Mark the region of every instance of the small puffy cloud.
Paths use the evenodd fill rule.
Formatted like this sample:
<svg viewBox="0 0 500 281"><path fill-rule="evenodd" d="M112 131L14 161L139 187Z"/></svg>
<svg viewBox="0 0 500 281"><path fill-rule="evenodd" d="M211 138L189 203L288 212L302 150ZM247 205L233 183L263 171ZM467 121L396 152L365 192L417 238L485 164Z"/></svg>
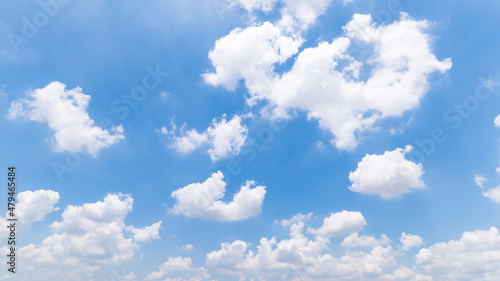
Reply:
<svg viewBox="0 0 500 281"><path fill-rule="evenodd" d="M182 246L182 250L189 251L193 251L195 249L193 245L191 244L187 244Z"/></svg>
<svg viewBox="0 0 500 281"><path fill-rule="evenodd" d="M500 128L500 115L499 115L495 118L494 123L495 127ZM500 173L500 167L496 169L497 173ZM498 202L497 200L496 202Z"/></svg>
<svg viewBox="0 0 500 281"><path fill-rule="evenodd" d="M132 272L128 273L125 277L125 281L132 281L136 280L137 277L134 272Z"/></svg>
<svg viewBox="0 0 500 281"><path fill-rule="evenodd" d="M437 280L454 280L458 281L479 280L485 280L490 281L497 280L500 275L500 237L498 228L493 227L488 230L476 230L472 232L465 232L462 236L460 240L452 240L448 242L443 242L437 243L428 248L420 250L416 257L416 264L422 268Z"/></svg>
<svg viewBox="0 0 500 281"><path fill-rule="evenodd" d="M79 205L70 205L66 207L61 215L63 220L56 221L49 225L53 233L44 239L38 244L31 243L18 248L19 255L23 256L23 260L28 266L23 274L23 279L36 281L49 280L102 280L103 273L108 272L118 264L130 260L141 246L136 242L145 242L159 237L157 232L162 222L158 222L147 227L137 229L132 226L126 226L124 222L127 214L132 211L133 198L129 195L120 194L109 194L101 201ZM48 190L38 190L36 191L27 191L19 193L16 208L18 212L18 220L25 224L36 221L42 220L45 215L55 210L53 206L59 200L59 193ZM124 280L136 280L137 278L133 272L126 275L124 269L120 277ZM7 247L0 249L3 253ZM117 276L113 272L112 279ZM25 220L20 220L22 215Z"/></svg>
<svg viewBox="0 0 500 281"><path fill-rule="evenodd" d="M359 236L359 234L358 233L354 233L345 238L341 244L341 246L346 248L365 247L370 247L381 246L389 244L390 242L389 238L384 234L380 235L380 239L376 239L374 236L366 235Z"/></svg>
<svg viewBox="0 0 500 281"><path fill-rule="evenodd" d="M221 243L221 250L211 252L206 255L207 259L206 263L208 267L229 268L235 266L241 262L244 259L247 248L249 245L243 241L238 240L231 243Z"/></svg>
<svg viewBox="0 0 500 281"><path fill-rule="evenodd" d="M108 224L115 224L116 222L123 221L128 213L132 211L133 199L130 195L118 194L108 194L104 199L104 201L99 201L95 203L88 203L78 206L71 205L67 206L62 214L63 221L51 223L51 227L55 232L84 233L97 229Z"/></svg>
<svg viewBox="0 0 500 281"><path fill-rule="evenodd" d="M225 221L237 221L247 219L262 212L262 206L266 191L264 186L257 186L252 188L256 183L252 181L247 181L233 197L232 201L228 203L221 201L226 192L226 182L224 182L222 172L215 173L203 183L192 183L171 193L172 198L176 199L176 203L172 209L173 214L182 214L188 217L208 220Z"/></svg>
<svg viewBox="0 0 500 281"><path fill-rule="evenodd" d="M43 240L41 244L37 246L31 244L21 249L30 252L30 256L36 261L43 261L47 263L58 263L62 260L65 260L67 264L72 264L83 258L93 259L104 263L121 261L130 258L134 254L135 245L131 239L124 238L122 232L124 228L124 221L126 214L132 210L133 199L127 195L115 195L109 194L104 200L94 203L86 203L80 206L68 206L64 211L62 215L63 221L51 223L51 227L55 234ZM62 249L59 245L68 245Z"/></svg>
<svg viewBox="0 0 500 281"><path fill-rule="evenodd" d="M402 251L406 251L414 247L419 247L423 245L424 245L424 243L421 237L417 235L413 235L409 234L403 232L399 240L402 244L401 249Z"/></svg>
<svg viewBox="0 0 500 281"><path fill-rule="evenodd" d="M185 125L182 126L178 129L176 124L174 123L174 119L172 119L171 124L171 128L169 131L166 127L162 127L160 130L161 133L168 136L171 141L171 147L175 148L176 151L180 153L185 154L189 153L197 149L208 142L208 137L205 132L199 133L194 129L187 131L184 129Z"/></svg>
<svg viewBox="0 0 500 281"><path fill-rule="evenodd" d="M54 206L59 200L59 193L54 191L41 189L43 190L31 191L27 191L21 192L17 195L16 214L20 221L26 224L30 224L33 222L40 221L48 214L54 211L58 210L58 208L54 208Z"/></svg>
<svg viewBox="0 0 500 281"><path fill-rule="evenodd" d="M139 228L139 229L132 226L128 226L127 225L126 230L131 232L132 234L133 232L133 237L134 241L139 242L147 242L151 240L155 240L160 239L159 230L161 227L162 221L158 221L150 226L147 226L143 228Z"/></svg>
<svg viewBox="0 0 500 281"><path fill-rule="evenodd" d="M194 129L184 132L182 137L175 137L175 139L172 145L176 148L177 151L184 154L189 153L195 150L202 145L206 143L208 143L208 138L206 134L204 133L199 133ZM162 127L162 131L164 131L163 129Z"/></svg>
<svg viewBox="0 0 500 281"><path fill-rule="evenodd" d="M94 156L102 149L110 146L125 138L123 134L123 127L120 125L109 129L104 129L96 125L94 120L90 118L87 110L91 97L83 93L81 88L75 88L70 90L66 90L66 85L59 82L52 82L44 88L35 90L27 93L28 98L24 99L19 99L11 103L8 117L11 119L22 117L35 122L46 123L55 133L53 141L55 152L78 152L85 151Z"/></svg>
<svg viewBox="0 0 500 281"><path fill-rule="evenodd" d="M159 266L158 271L153 272L149 274L146 278L148 280L203 280L209 278L210 276L206 270L202 267L195 267L192 265L192 261L190 257L182 258L184 257L169 257L167 261ZM167 279L164 278L167 277Z"/></svg>
<svg viewBox="0 0 500 281"><path fill-rule="evenodd" d="M357 169L349 174L349 178L352 184L349 188L352 191L370 195L377 195L385 199L398 198L414 189L420 189L426 187L421 178L424 173L422 165L414 163L406 159L405 155L413 149L409 144L405 149L398 148L393 151L387 151L382 155L367 154L358 165Z"/></svg>
<svg viewBox="0 0 500 281"><path fill-rule="evenodd" d="M490 198L493 201L500 204L500 184L499 186L487 190L482 192L483 196Z"/></svg>
<svg viewBox="0 0 500 281"><path fill-rule="evenodd" d="M112 270L112 273L109 278L108 278L103 281L135 281L140 280L136 277L138 276L133 272L126 273L125 268L122 268L121 272L115 271L117 270Z"/></svg>
<svg viewBox="0 0 500 281"><path fill-rule="evenodd" d="M160 97L163 98L168 98L171 94L171 92L167 91L164 91L160 92Z"/></svg>
<svg viewBox="0 0 500 281"><path fill-rule="evenodd" d="M475 176L475 181L476 185L477 185L483 189L482 194L484 196L490 198L493 202L498 203L500 204L500 185L494 188L486 189L485 191L484 183L488 181L489 180L485 178L481 175L477 174Z"/></svg>
<svg viewBox="0 0 500 281"><path fill-rule="evenodd" d="M247 138L248 130L246 127L241 124L242 118L236 114L230 121L226 121L226 115L224 115L222 119L218 122L214 120L211 127L208 128L207 131L212 147L207 151L214 162L222 158L225 158L231 155L238 155Z"/></svg>
<svg viewBox="0 0 500 281"><path fill-rule="evenodd" d="M178 130L176 125L172 122L172 128L170 131L164 127L160 129L160 132L170 137L171 142L171 146L181 153L186 154L191 152L206 144L210 146L208 152L211 158L214 162L232 155L238 155L246 140L248 134L248 130L246 126L242 124L242 118L235 114L232 119L227 121L225 113L221 120L213 119L211 126L204 132L200 133L194 129L185 132L184 125Z"/></svg>
<svg viewBox="0 0 500 281"><path fill-rule="evenodd" d="M387 269L392 267L396 264L395 253L390 246L384 247L380 246L376 246L368 252L361 251L357 252L353 252L347 251L343 256L336 258L329 254L326 254L319 258L319 262L308 270L309 275L317 275L319 280L321 276L330 276L330 280L373 280L375 276L379 276L384 273Z"/></svg>
<svg viewBox="0 0 500 281"><path fill-rule="evenodd" d="M313 214L312 212L305 215L304 215L300 213L293 216L292 218L288 219L284 219L280 222L281 226L285 227L289 227L294 224L305 221L310 220Z"/></svg>
<svg viewBox="0 0 500 281"><path fill-rule="evenodd" d="M325 146L323 142L322 141L318 141L314 144L316 144L316 148L321 151L322 150L326 149L325 148Z"/></svg>
<svg viewBox="0 0 500 281"><path fill-rule="evenodd" d="M481 175L477 174L475 176L475 181L476 185L482 188L484 188L484 183L488 181L486 178Z"/></svg>
<svg viewBox="0 0 500 281"><path fill-rule="evenodd" d="M360 212L354 212L345 210L337 213L332 213L329 217L325 218L321 227L317 229L308 228L308 233L314 234L323 237L327 238L349 234L362 230L366 222L363 216Z"/></svg>

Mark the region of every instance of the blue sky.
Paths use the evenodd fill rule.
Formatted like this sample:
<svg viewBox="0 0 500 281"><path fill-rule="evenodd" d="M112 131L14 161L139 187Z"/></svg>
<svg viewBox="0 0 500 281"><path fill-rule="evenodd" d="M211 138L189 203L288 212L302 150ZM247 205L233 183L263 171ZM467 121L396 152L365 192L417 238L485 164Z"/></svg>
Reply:
<svg viewBox="0 0 500 281"><path fill-rule="evenodd" d="M0 280L106 280L281 280L494 280L500 276L500 238L497 218L500 214L499 145L499 79L498 30L500 6L493 1L443 1L237 0L117 2L46 0L2 3L0 11L0 130L1 167L17 166L19 217L19 271L13 276L5 268ZM267 253L263 245L275 236L276 242ZM428 154L421 144L429 142L438 133ZM150 88L138 99L131 98L141 88ZM26 26L47 19L33 31ZM45 4L52 9L51 16L42 8ZM481 263L470 262L466 257L476 257ZM354 247L345 241L357 240ZM6 191L0 197L6 203Z"/></svg>

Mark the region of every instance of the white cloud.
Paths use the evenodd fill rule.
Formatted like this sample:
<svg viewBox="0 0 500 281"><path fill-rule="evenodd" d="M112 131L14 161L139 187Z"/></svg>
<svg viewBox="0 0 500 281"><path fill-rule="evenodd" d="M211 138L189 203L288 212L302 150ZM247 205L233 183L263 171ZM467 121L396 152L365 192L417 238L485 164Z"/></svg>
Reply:
<svg viewBox="0 0 500 281"><path fill-rule="evenodd" d="M241 116L235 115L230 121L226 121L226 116L225 114L220 122L213 121L212 126L207 129L207 133L211 141L212 146L208 152L212 160L216 161L222 158L226 158L230 155L238 155L247 138L248 130L246 127L241 125Z"/></svg>
<svg viewBox="0 0 500 281"><path fill-rule="evenodd" d="M348 234L362 230L366 222L363 216L360 212L356 212L348 211L344 210L344 211L332 214L328 217L324 219L323 224L320 228L316 229L308 228L308 233L314 234L323 237L328 238L336 236L344 235Z"/></svg>
<svg viewBox="0 0 500 281"><path fill-rule="evenodd" d="M321 151L325 149L325 146L323 142L322 141L318 141L314 144L316 144L317 149Z"/></svg>
<svg viewBox="0 0 500 281"><path fill-rule="evenodd" d="M424 269L437 280L454 280L458 281L479 280L497 280L500 275L500 236L497 228L493 227L487 231L481 230L476 230L472 232L465 232L459 241L453 240L446 243L437 243L426 249L421 249L416 256L416 264Z"/></svg>
<svg viewBox="0 0 500 281"><path fill-rule="evenodd" d="M21 192L17 195L16 214L20 221L26 224L30 224L37 221L41 221L46 215L54 211L58 210L58 208L54 208L54 206L59 200L59 193L54 191L41 189L43 190L31 191L27 191Z"/></svg>
<svg viewBox="0 0 500 281"><path fill-rule="evenodd" d="M365 235L359 236L359 234L358 233L354 233L345 238L341 244L341 246L346 248L363 247L370 247L381 246L389 244L390 242L389 238L384 234L380 235L380 239L376 239L375 237L369 235Z"/></svg>
<svg viewBox="0 0 500 281"><path fill-rule="evenodd" d="M99 201L95 203L88 203L78 206L71 205L67 206L62 214L63 221L51 223L51 228L57 233L67 232L72 233L84 233L105 226L109 223L113 224L118 223L124 220L128 212L132 211L133 199L130 195L116 194L108 194L104 199L104 201Z"/></svg>
<svg viewBox="0 0 500 281"><path fill-rule="evenodd" d="M352 184L349 188L352 191L370 195L378 195L385 199L398 198L414 189L420 189L426 187L421 178L424 172L421 164L414 163L406 159L405 155L413 149L409 144L405 149L398 148L393 151L386 151L383 155L367 154L358 165L357 169L349 174L349 178Z"/></svg>
<svg viewBox="0 0 500 281"><path fill-rule="evenodd" d="M444 73L451 68L451 60L439 61L432 52L432 43L426 32L429 24L425 21L415 21L403 13L400 20L387 25L377 26L369 15L356 15L344 28L344 34L330 42L320 42L316 47L306 48L299 53L298 48L302 45L303 41L297 33L289 35L282 26L293 26L294 20L284 24L287 15L293 18L301 18L303 22L308 22L316 18L324 9L329 1L317 0L308 2L302 1L290 1L284 9L282 21L277 25L268 22L243 29L237 28L228 35L218 40L209 55L215 71L204 75L205 81L212 85L235 89L239 81L243 79L250 95L247 101L249 105L255 105L257 100L266 100L280 112L291 110L300 110L307 112L309 119L318 120L321 127L330 131L334 135L333 143L340 149L353 149L359 142L357 134L372 128L377 121L387 117L401 117L406 111L418 107L421 99L429 88L429 74L436 72ZM352 55L352 40L374 50L373 56L363 61L358 61ZM275 64L281 64L297 53L298 55L291 69L281 74L274 71ZM315 7L311 10L295 8L305 6Z"/></svg>
<svg viewBox="0 0 500 281"><path fill-rule="evenodd" d="M194 129L187 131L184 130L184 124L177 132L177 126L172 122L172 130L169 131L167 128L163 127L160 131L171 139L171 144L178 152L186 154L191 152L206 144L210 145L208 152L211 158L214 162L232 155L238 155L246 140L248 134L248 130L246 126L242 125L242 118L235 114L232 119L227 121L225 113L220 121L213 119L211 126L204 132L200 133Z"/></svg>
<svg viewBox="0 0 500 281"><path fill-rule="evenodd" d="M147 226L143 228L139 228L139 229L132 226L128 226L127 225L126 230L131 232L132 234L133 232L133 237L134 241L139 242L147 242L151 240L155 240L160 239L159 230L161 227L162 221L158 221L150 226Z"/></svg>
<svg viewBox="0 0 500 281"><path fill-rule="evenodd" d="M30 227L31 223L43 220L47 214L60 209L53 206L59 201L59 193L54 191L41 189L43 190L31 191L24 191L17 194L16 198L17 202L13 202L15 206L14 214L20 224L22 229L26 229ZM7 219L12 217L9 214L8 210L5 217L0 217L0 225L8 225ZM9 232L5 226L0 229L0 237L4 238Z"/></svg>
<svg viewBox="0 0 500 281"><path fill-rule="evenodd" d="M171 94L171 92L167 91L163 91L160 93L160 97L163 98L168 98Z"/></svg>
<svg viewBox="0 0 500 281"><path fill-rule="evenodd" d="M195 150L199 147L209 142L206 133L199 133L194 129L184 132L182 136L174 136L172 145L175 147L178 152L185 154L189 153ZM166 128L162 128L162 132L166 134Z"/></svg>
<svg viewBox="0 0 500 281"><path fill-rule="evenodd" d="M125 276L125 281L131 281L136 280L137 277L134 272L131 272Z"/></svg>
<svg viewBox="0 0 500 281"><path fill-rule="evenodd" d="M102 149L111 146L124 138L122 126L113 127L108 130L103 129L95 124L94 120L89 117L87 110L91 97L82 93L82 89L77 87L71 90L66 90L66 85L59 82L52 82L44 88L35 90L27 93L28 98L24 99L19 99L11 103L8 118L13 119L23 117L35 122L46 123L55 132L54 139L54 149L57 153L66 151L75 152L86 151L94 156Z"/></svg>
<svg viewBox="0 0 500 281"><path fill-rule="evenodd" d="M206 264L210 267L225 268L229 268L233 267L237 265L244 259L247 248L249 245L243 241L238 240L231 243L221 243L221 250L211 252L206 255L207 259Z"/></svg>
<svg viewBox="0 0 500 281"><path fill-rule="evenodd" d="M484 188L484 183L488 181L486 178L481 175L477 174L475 176L475 181L476 185L482 188Z"/></svg>
<svg viewBox="0 0 500 281"><path fill-rule="evenodd" d="M310 220L313 214L312 212L306 215L300 214L302 213L296 214L296 215L289 219L284 219L279 223L284 227L289 227L294 224Z"/></svg>
<svg viewBox="0 0 500 281"><path fill-rule="evenodd" d="M368 252L361 251L357 252L351 252L349 251L339 258L336 258L331 255L326 254L318 258L318 263L307 270L310 275L331 276L331 280L359 280L374 279L374 276L379 276L385 272L389 268L393 267L396 263L394 258L395 254L391 246L384 247L380 246L375 246Z"/></svg>
<svg viewBox="0 0 500 281"><path fill-rule="evenodd" d="M182 248L183 250L188 251L193 251L195 249L193 245L191 244L185 244L187 245L183 245Z"/></svg>
<svg viewBox="0 0 500 281"><path fill-rule="evenodd" d="M282 17L278 24L288 31L292 31L295 29L305 29L315 22L318 17L325 12L326 8L331 4L332 0L282 0L284 6L281 11ZM343 1L346 3L346 0Z"/></svg>
<svg viewBox="0 0 500 281"><path fill-rule="evenodd" d="M171 196L177 200L171 211L175 214L182 214L189 217L209 220L224 221L235 221L247 219L262 212L262 206L266 191L264 186L251 187L256 183L252 181L247 181L233 197L233 201L228 203L221 201L226 192L226 184L223 179L224 175L220 171L215 173L203 183L192 183L171 193Z"/></svg>
<svg viewBox="0 0 500 281"><path fill-rule="evenodd" d="M425 244L424 243L421 237L417 235L413 235L409 234L403 232L399 240L402 244L401 249L402 251L406 251L414 247L420 247Z"/></svg>
<svg viewBox="0 0 500 281"><path fill-rule="evenodd" d="M62 214L62 220L54 222L49 226L54 233L46 238L38 245L32 244L19 248L19 254L27 264L34 266L38 270L28 272L30 280L45 280L55 274L65 280L89 280L97 270L106 265L119 263L131 259L139 247L132 238L125 237L126 227L124 221L126 216L132 209L133 200L130 195L116 194L108 194L103 200L95 203L88 203L78 206L68 205ZM148 229L144 228L137 234Z"/></svg>
<svg viewBox="0 0 500 281"><path fill-rule="evenodd" d="M332 253L329 248L329 236L347 234L363 226L364 219L360 220L361 214L354 212L340 212L336 221L332 222L332 217L325 219L321 229L326 231L314 236L311 240L304 232L305 222L311 216L299 214L288 220L284 220L282 226L290 226L290 238L279 241L274 237L270 239L266 238L261 238L256 251L250 249L251 244L239 240L232 243L221 243L221 250L207 254L207 266L216 269L225 274L235 275L244 278L249 278L272 280L297 280L299 276L301 280L373 280L395 265L394 257L398 254L389 246L373 245L370 251L347 251L343 253ZM345 221L349 217L354 219L356 227ZM338 225L335 230L331 230L334 224Z"/></svg>
<svg viewBox="0 0 500 281"><path fill-rule="evenodd" d="M488 181L488 179L487 179L481 175L477 174L475 176L475 181L476 185L477 185L483 189L482 195L489 198L496 203L500 203L500 185L494 188L492 188L485 190L484 183Z"/></svg>
<svg viewBox="0 0 500 281"><path fill-rule="evenodd" d="M290 37L283 35L281 29L268 22L256 26L251 26L245 29L237 28L232 31L227 35L216 41L214 49L210 50L209 57L215 69L215 73L207 73L203 75L206 82L211 85L216 86L223 86L230 90L234 90L242 78L257 83L263 79L268 80L267 74L272 73L275 64L284 62L293 55L296 54L303 41L299 36Z"/></svg>
<svg viewBox="0 0 500 281"><path fill-rule="evenodd" d="M500 204L500 185L494 188L489 189L483 192L482 191L483 196L490 198L493 201Z"/></svg>
<svg viewBox="0 0 500 281"><path fill-rule="evenodd" d="M189 280L193 281L200 280L204 280L210 277L207 271L202 267L197 268L192 265L192 260L188 257L184 258L180 257L169 257L168 261L159 266L158 271L150 273L145 279L152 280L165 280L166 276L168 278L166 280ZM169 278L175 275L181 275L183 278L177 276L173 279Z"/></svg>
<svg viewBox="0 0 500 281"><path fill-rule="evenodd" d="M428 275L418 274L415 269L411 269L401 265L400 268L396 269L392 274L387 274L381 277L380 280L385 280L390 281L388 280L401 281L431 281L433 280L432 276Z"/></svg>

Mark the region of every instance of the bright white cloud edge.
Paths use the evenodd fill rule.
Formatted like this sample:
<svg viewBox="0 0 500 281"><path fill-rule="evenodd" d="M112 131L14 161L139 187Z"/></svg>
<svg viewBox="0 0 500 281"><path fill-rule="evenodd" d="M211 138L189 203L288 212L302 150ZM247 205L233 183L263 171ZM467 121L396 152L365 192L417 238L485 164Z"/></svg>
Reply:
<svg viewBox="0 0 500 281"><path fill-rule="evenodd" d="M405 155L411 152L413 147L409 145L404 148L406 149L397 148L393 151L386 151L383 155L368 154L359 162L355 171L349 173L349 178L352 184L349 188L352 191L369 195L376 195L386 199L390 199L399 198L403 195L415 189L423 189L425 185L421 178L424 173L422 164L417 164L406 159Z"/></svg>
<svg viewBox="0 0 500 281"><path fill-rule="evenodd" d="M256 105L258 100L267 100L281 117L287 110L298 109L307 112L309 118L318 120L321 127L330 130L335 138L331 141L340 149L354 149L359 142L357 134L372 128L376 121L392 116L401 117L406 111L418 107L420 100L428 90L429 85L428 76L434 72L446 72L452 66L450 58L440 62L432 53L430 38L425 32L429 24L425 21L415 21L406 14L401 14L401 19L388 25L378 26L373 22L371 16L356 14L344 28L344 34L330 42L321 42L315 47L298 50L304 41L298 33L290 32L283 28L283 20L276 24L268 22L253 25L243 29L237 28L218 40L209 55L215 70L204 75L205 81L214 86L223 86L231 90L235 89L239 81L243 79L250 95L246 102L250 105ZM364 62L357 60L349 54L354 42L374 49L374 56ZM275 73L274 67L287 61L297 54L292 69L282 74ZM369 72L368 78L362 75L363 71ZM346 65L343 69L338 65ZM295 21L291 20L291 27Z"/></svg>
<svg viewBox="0 0 500 281"><path fill-rule="evenodd" d="M223 221L235 221L244 220L262 213L262 206L266 192L265 186L255 186L255 181L247 181L233 197L232 201L227 203L222 200L226 192L226 184L223 173L219 171L213 174L207 180L202 183L193 183L172 192L171 197L177 200L171 211L175 214L181 214L188 217L208 220Z"/></svg>
<svg viewBox="0 0 500 281"><path fill-rule="evenodd" d="M123 134L123 128L121 125L112 127L108 129L104 129L96 125L95 121L89 117L87 110L91 97L83 93L81 88L77 87L68 91L65 84L58 82L52 82L43 88L28 92L27 97L12 102L9 111L8 119L16 119L20 117L33 121L41 123L47 123L50 129L54 131L53 145L56 152L87 152L94 156L102 149L107 148L125 138Z"/></svg>

